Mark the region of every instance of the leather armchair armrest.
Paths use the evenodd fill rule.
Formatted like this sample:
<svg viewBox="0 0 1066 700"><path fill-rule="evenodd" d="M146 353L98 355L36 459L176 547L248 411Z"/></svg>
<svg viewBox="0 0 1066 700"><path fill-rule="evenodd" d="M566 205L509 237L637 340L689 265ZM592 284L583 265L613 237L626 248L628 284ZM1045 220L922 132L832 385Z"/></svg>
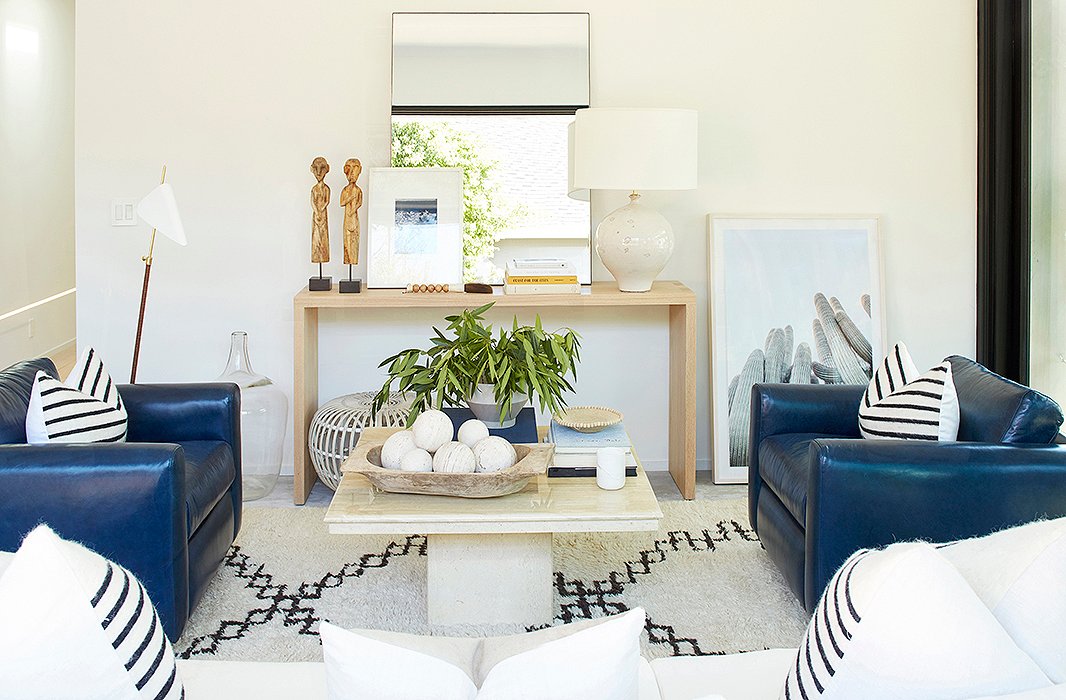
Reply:
<svg viewBox="0 0 1066 700"><path fill-rule="evenodd" d="M1066 447L1054 445L1011 445L980 443L940 443L916 441L818 439L811 443L806 525L806 608L811 611L835 570L853 551L914 539L944 542L983 535L1039 518L1066 516Z"/></svg>
<svg viewBox="0 0 1066 700"><path fill-rule="evenodd" d="M142 581L157 609L167 635L174 639L188 616L188 535L186 529L185 459L182 448L174 444L125 444L19 445L0 446L0 534L0 550L16 551L25 535L40 523L46 523L61 536L81 543L128 568Z"/></svg>
<svg viewBox="0 0 1066 700"><path fill-rule="evenodd" d="M128 442L176 442L202 440L218 440L230 443L239 459L240 411L240 390L233 383L187 383L183 384L147 384L119 385L118 389L129 416L129 429L127 438Z"/></svg>
<svg viewBox="0 0 1066 700"><path fill-rule="evenodd" d="M762 484L759 468L759 446L766 437L782 434L807 433L840 437L859 437L858 408L866 387L862 385L757 384L752 388L749 442L748 498L749 504L749 519L754 529L758 532L757 511L758 499Z"/></svg>

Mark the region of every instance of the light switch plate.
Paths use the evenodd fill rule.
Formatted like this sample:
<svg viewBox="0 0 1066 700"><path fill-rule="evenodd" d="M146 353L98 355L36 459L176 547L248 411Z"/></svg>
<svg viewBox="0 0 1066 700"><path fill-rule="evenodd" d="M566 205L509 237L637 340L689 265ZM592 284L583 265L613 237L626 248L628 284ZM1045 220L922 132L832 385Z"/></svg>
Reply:
<svg viewBox="0 0 1066 700"><path fill-rule="evenodd" d="M113 199L111 202L111 226L135 226L137 223L136 206L136 200L118 199Z"/></svg>

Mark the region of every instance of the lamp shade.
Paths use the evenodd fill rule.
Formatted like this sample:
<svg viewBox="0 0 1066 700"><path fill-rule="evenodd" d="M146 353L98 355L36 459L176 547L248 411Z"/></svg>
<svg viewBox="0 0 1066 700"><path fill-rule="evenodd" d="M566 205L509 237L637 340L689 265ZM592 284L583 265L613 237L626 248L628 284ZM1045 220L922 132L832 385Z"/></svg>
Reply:
<svg viewBox="0 0 1066 700"><path fill-rule="evenodd" d="M694 189L697 184L697 148L698 114L695 110L680 109L608 108L589 108L576 111L571 143L571 190L591 189L612 190L679 190Z"/></svg>
<svg viewBox="0 0 1066 700"><path fill-rule="evenodd" d="M590 201L590 191L586 188L579 188L574 185L575 171L575 122L571 122L568 126L568 187L567 191L570 198L583 201Z"/></svg>
<svg viewBox="0 0 1066 700"><path fill-rule="evenodd" d="M137 214L148 224L171 240L180 245L185 246L187 242L184 230L172 189L169 183L164 183L159 185L146 195L137 205Z"/></svg>

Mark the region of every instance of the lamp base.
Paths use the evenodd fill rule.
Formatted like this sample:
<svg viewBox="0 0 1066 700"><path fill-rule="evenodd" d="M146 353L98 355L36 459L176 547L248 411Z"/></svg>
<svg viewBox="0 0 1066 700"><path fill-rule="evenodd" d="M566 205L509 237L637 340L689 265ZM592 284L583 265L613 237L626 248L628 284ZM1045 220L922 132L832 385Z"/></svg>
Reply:
<svg viewBox="0 0 1066 700"><path fill-rule="evenodd" d="M657 211L639 203L639 196L635 193L630 196L630 203L608 214L596 228L596 250L602 261L617 281L621 292L649 292L652 284L671 256L674 246L674 239L670 223Z"/></svg>
<svg viewBox="0 0 1066 700"><path fill-rule="evenodd" d="M308 283L308 291L330 291L332 288L332 278L328 276L324 277L310 277Z"/></svg>
<svg viewBox="0 0 1066 700"><path fill-rule="evenodd" d="M343 294L352 293L361 293L362 279L349 279L347 280L340 280L338 284L339 286L339 293Z"/></svg>

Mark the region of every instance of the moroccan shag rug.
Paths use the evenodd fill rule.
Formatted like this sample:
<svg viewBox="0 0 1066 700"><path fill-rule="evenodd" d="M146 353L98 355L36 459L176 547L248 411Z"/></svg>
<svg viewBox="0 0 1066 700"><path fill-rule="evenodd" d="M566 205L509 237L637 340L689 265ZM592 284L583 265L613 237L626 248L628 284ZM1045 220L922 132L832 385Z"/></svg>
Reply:
<svg viewBox="0 0 1066 700"><path fill-rule="evenodd" d="M716 654L799 645L808 619L750 528L743 499L662 503L664 518L657 532L554 535L556 624L615 614L641 605L649 615L642 647L646 657ZM251 508L245 510L242 531L175 648L182 657L272 661L314 661L322 659L317 630L323 620L348 628L372 628L422 634L441 633L428 625L425 605L426 543L424 536L367 536L329 535L323 521L325 508ZM526 630L509 626L473 627L459 631L464 636L508 634Z"/></svg>

